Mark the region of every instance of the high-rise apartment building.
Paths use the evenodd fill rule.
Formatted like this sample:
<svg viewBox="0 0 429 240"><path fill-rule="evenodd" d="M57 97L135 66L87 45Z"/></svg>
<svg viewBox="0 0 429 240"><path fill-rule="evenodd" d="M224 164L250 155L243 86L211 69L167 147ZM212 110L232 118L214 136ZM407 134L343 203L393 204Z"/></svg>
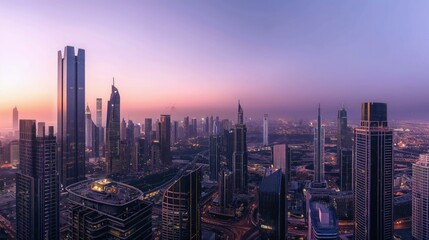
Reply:
<svg viewBox="0 0 429 240"><path fill-rule="evenodd" d="M322 183L326 180L324 175L325 174L324 167L324 156L325 130L322 126L322 123L320 110L320 106L319 104L318 113L317 125L314 131L314 174L313 181L316 183Z"/></svg>
<svg viewBox="0 0 429 240"><path fill-rule="evenodd" d="M264 114L263 123L263 146L267 146L268 144L268 114Z"/></svg>
<svg viewBox="0 0 429 240"><path fill-rule="evenodd" d="M247 193L248 187L248 181L247 183L248 178L247 167L248 163L247 154L247 139L246 141L247 129L244 123L244 119L243 110L239 102L238 107L238 120L234 130L234 148L232 160L233 162L232 164L234 176L234 182L235 192L240 193Z"/></svg>
<svg viewBox="0 0 429 240"><path fill-rule="evenodd" d="M66 188L69 194L68 200L70 204L69 213L69 219L70 239L82 240L109 239L135 239L148 240L152 239L152 204L141 200L143 194L140 190L128 185L106 179L99 180L89 180L72 184Z"/></svg>
<svg viewBox="0 0 429 240"><path fill-rule="evenodd" d="M107 110L106 129L106 152L107 174L123 172L123 168L122 164L120 160L120 95L118 90L113 84L110 99L108 102Z"/></svg>
<svg viewBox="0 0 429 240"><path fill-rule="evenodd" d="M426 239L429 235L429 154L423 154L415 164L413 164L412 171L412 181L413 185L412 198L412 235L414 239Z"/></svg>
<svg viewBox="0 0 429 240"><path fill-rule="evenodd" d="M19 137L20 161L19 170L16 176L16 208L17 240L59 239L59 177L56 170L56 139L54 135L53 127L50 127L48 136L44 134L40 137L36 137L36 122L33 120L20 120L20 139Z"/></svg>
<svg viewBox="0 0 429 240"><path fill-rule="evenodd" d="M172 160L171 156L171 152L170 148L171 144L171 124L170 115L161 115L160 126L160 136L161 156L161 160L163 165L166 165L171 164L171 160Z"/></svg>
<svg viewBox="0 0 429 240"><path fill-rule="evenodd" d="M59 170L61 184L65 186L85 179L85 51L79 48L76 56L74 47L66 46L63 55L61 51L58 51L58 96L57 107L58 111L57 122L58 129L57 134L57 142Z"/></svg>
<svg viewBox="0 0 429 240"><path fill-rule="evenodd" d="M393 239L393 149L392 130L388 128L387 113L387 105L384 103L366 102L361 105L361 125L354 130L355 143L354 166L355 220L355 239Z"/></svg>
<svg viewBox="0 0 429 240"><path fill-rule="evenodd" d="M196 170L188 171L171 185L164 193L162 201L162 227L161 236L163 240L178 240L182 239L197 240L201 239L201 211L200 207L201 191L201 175L200 168Z"/></svg>

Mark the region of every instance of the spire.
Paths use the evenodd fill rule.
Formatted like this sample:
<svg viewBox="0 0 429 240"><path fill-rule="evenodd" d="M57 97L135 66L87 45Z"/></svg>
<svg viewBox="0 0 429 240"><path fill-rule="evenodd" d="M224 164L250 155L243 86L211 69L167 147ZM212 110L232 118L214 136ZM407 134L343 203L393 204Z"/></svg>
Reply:
<svg viewBox="0 0 429 240"><path fill-rule="evenodd" d="M90 109L87 103L86 112L86 113L90 113Z"/></svg>
<svg viewBox="0 0 429 240"><path fill-rule="evenodd" d="M238 119L237 124L244 124L244 117L243 110L240 103L240 99L238 102Z"/></svg>
<svg viewBox="0 0 429 240"><path fill-rule="evenodd" d="M319 102L318 111L318 129L322 128L321 127L321 111L320 108L321 110L320 104Z"/></svg>
<svg viewBox="0 0 429 240"><path fill-rule="evenodd" d="M115 85L115 81L113 76L113 87Z"/></svg>

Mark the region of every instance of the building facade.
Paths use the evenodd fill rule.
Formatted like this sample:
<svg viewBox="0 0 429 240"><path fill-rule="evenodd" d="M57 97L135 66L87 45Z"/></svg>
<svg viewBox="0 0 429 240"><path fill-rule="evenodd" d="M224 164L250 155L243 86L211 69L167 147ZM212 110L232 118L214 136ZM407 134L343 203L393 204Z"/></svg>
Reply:
<svg viewBox="0 0 429 240"><path fill-rule="evenodd" d="M60 188L59 181L59 176L56 170L56 139L54 135L53 127L49 127L49 134L40 137L36 137L36 122L33 120L20 120L20 160L19 171L16 176L16 207L17 239L22 240L55 239L59 239L59 192Z"/></svg>
<svg viewBox="0 0 429 240"><path fill-rule="evenodd" d="M200 207L201 191L201 173L199 168L198 170L189 171L173 183L164 193L162 201L162 227L161 236L163 240L180 240L182 239L197 240L201 239L201 211Z"/></svg>
<svg viewBox="0 0 429 240"><path fill-rule="evenodd" d="M413 164L412 171L413 176L412 177L413 188L412 195L412 236L416 239L426 239L429 235L429 154L420 155L418 163Z"/></svg>
<svg viewBox="0 0 429 240"><path fill-rule="evenodd" d="M161 115L160 124L160 138L161 154L161 158L162 164L166 166L167 165L171 164L172 159L171 154L171 148L170 150L171 144L171 120L170 115Z"/></svg>
<svg viewBox="0 0 429 240"><path fill-rule="evenodd" d="M355 239L393 239L393 141L392 139L393 131L388 128L387 115L387 105L384 103L364 102L361 108L361 126L354 129L355 142L354 169L355 167L354 178L355 208Z"/></svg>
<svg viewBox="0 0 429 240"><path fill-rule="evenodd" d="M318 113L317 125L314 131L314 174L313 181L316 183L321 183L325 181L325 175L324 177L325 172L324 167L324 159L325 153L324 155L325 135L325 130L322 126L322 122L320 110L320 106L319 104Z"/></svg>

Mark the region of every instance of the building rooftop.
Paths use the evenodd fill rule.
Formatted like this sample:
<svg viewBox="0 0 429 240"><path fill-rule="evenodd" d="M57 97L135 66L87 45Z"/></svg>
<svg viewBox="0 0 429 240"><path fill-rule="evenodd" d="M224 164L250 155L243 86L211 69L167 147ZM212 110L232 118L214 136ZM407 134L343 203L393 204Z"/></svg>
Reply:
<svg viewBox="0 0 429 240"><path fill-rule="evenodd" d="M69 186L65 189L71 194L74 194L87 200L110 205L114 205L118 206L125 205L141 197L144 194L139 190L131 186L117 182L106 179L99 180L88 180L76 183Z"/></svg>
<svg viewBox="0 0 429 240"><path fill-rule="evenodd" d="M333 208L329 206L329 203L321 201L311 201L310 205L312 226L316 229L317 232L322 232L336 234L338 233L338 222L335 215Z"/></svg>

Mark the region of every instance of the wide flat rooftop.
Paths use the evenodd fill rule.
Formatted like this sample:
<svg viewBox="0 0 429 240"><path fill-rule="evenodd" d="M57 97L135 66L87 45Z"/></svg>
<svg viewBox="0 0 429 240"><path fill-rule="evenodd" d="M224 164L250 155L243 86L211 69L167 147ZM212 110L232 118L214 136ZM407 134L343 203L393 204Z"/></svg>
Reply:
<svg viewBox="0 0 429 240"><path fill-rule="evenodd" d="M71 194L73 194L88 200L100 203L112 205L124 205L137 199L141 197L144 194L139 190L131 186L121 183L106 179L102 179L98 180L88 180L76 183L69 186L65 189Z"/></svg>

